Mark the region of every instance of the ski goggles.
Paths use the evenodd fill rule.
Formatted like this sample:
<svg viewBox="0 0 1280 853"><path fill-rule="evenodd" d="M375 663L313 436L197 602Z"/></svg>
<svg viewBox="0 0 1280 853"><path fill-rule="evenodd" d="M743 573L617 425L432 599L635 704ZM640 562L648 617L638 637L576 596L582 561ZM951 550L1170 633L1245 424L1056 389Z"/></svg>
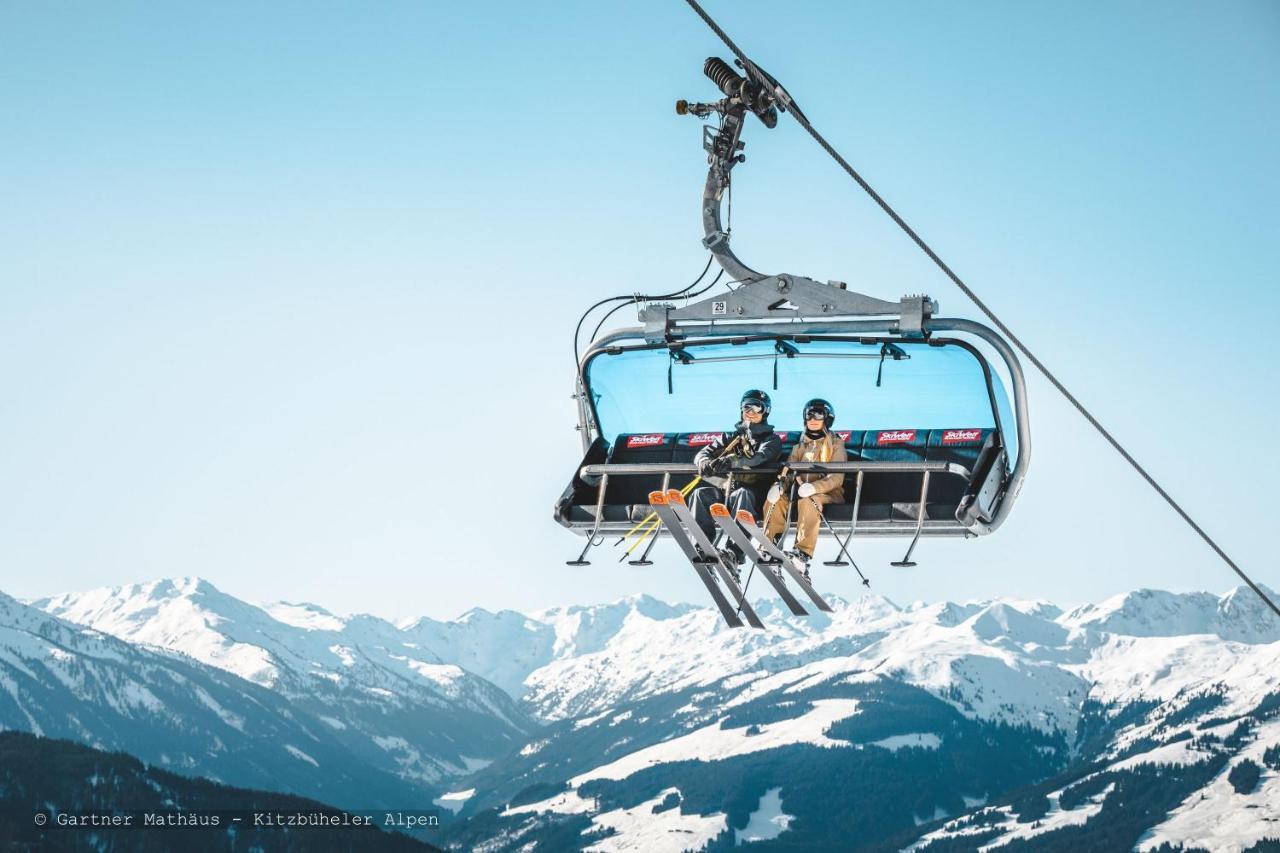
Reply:
<svg viewBox="0 0 1280 853"><path fill-rule="evenodd" d="M741 411L756 414L764 414L765 408L763 404L751 402L746 402L741 405Z"/></svg>
<svg viewBox="0 0 1280 853"><path fill-rule="evenodd" d="M807 409L804 413L804 420L824 420L831 415L828 409L820 407Z"/></svg>

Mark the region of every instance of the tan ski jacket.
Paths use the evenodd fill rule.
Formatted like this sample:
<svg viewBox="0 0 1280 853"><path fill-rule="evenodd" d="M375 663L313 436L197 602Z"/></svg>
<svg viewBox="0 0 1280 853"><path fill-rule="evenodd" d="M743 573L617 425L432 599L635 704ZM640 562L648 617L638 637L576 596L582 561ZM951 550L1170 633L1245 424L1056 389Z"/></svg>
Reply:
<svg viewBox="0 0 1280 853"><path fill-rule="evenodd" d="M802 432L800 440L789 455L789 462L844 462L849 460L844 442L839 435L827 430L821 438L811 439ZM798 483L812 483L818 494L828 494L832 502L844 502L842 487L845 477L843 473L809 474L798 475Z"/></svg>

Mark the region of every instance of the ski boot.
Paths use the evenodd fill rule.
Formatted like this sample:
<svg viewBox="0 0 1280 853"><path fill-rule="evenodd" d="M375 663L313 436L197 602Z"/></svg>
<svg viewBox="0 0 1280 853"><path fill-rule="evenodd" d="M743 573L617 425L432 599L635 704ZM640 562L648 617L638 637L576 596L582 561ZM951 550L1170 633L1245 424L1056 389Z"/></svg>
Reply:
<svg viewBox="0 0 1280 853"><path fill-rule="evenodd" d="M780 567L781 563L772 553L763 548L759 548L760 556L759 565L763 566Z"/></svg>
<svg viewBox="0 0 1280 853"><path fill-rule="evenodd" d="M738 567L745 563L745 555L735 547L726 547L719 549L719 553L726 559Z"/></svg>
<svg viewBox="0 0 1280 853"><path fill-rule="evenodd" d="M788 556L798 560L802 568L802 574L807 582L811 580L809 569L811 557L812 556L797 548L786 552Z"/></svg>
<svg viewBox="0 0 1280 853"><path fill-rule="evenodd" d="M718 550L723 564L728 570L733 577L736 583L741 584L741 575L739 567L744 563L744 559L743 555L733 548L723 548Z"/></svg>

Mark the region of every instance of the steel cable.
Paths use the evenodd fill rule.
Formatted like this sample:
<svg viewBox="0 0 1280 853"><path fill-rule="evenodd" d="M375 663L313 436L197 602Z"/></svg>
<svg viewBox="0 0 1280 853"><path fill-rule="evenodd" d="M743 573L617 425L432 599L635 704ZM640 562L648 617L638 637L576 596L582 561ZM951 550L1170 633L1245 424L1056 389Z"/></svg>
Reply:
<svg viewBox="0 0 1280 853"><path fill-rule="evenodd" d="M1239 566L1097 419L994 313L845 159L815 129L800 110L796 109L790 95L780 85L773 90L779 101L800 125L934 263L984 314L1000 331L1050 382L1054 387L1099 433L1232 570L1280 617L1280 608ZM748 71L758 70L729 37L695 0L685 0L690 6L737 57Z"/></svg>

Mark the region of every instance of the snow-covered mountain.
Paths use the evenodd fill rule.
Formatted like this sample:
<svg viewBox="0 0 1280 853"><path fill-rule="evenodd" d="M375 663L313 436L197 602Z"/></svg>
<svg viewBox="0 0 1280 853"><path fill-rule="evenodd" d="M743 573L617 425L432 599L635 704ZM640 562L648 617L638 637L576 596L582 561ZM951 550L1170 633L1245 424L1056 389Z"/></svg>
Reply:
<svg viewBox="0 0 1280 853"><path fill-rule="evenodd" d="M224 671L163 650L141 647L82 626L74 625L0 594L0 728L77 741L103 750L127 752L163 769L245 787L291 792L338 804L362 806L372 799L432 796L429 790L401 780L353 752L318 719L302 712L285 697Z"/></svg>
<svg viewBox="0 0 1280 853"><path fill-rule="evenodd" d="M33 603L49 613L136 644L177 652L265 687L322 722L337 739L368 762L402 778L430 786L474 770L524 742L536 726L506 693L425 647L387 621L370 616L338 617L314 605L277 603L264 608L233 598L199 578L183 578L61 595Z"/></svg>
<svg viewBox="0 0 1280 853"><path fill-rule="evenodd" d="M1241 586L1220 597L1206 592L1180 594L1157 590L1143 589L1115 596L1100 603L1083 605L1064 615L1060 621L1067 626L1139 637L1165 637L1199 634L1207 634L1244 643L1267 643L1277 640L1276 617L1251 589Z"/></svg>
<svg viewBox="0 0 1280 853"><path fill-rule="evenodd" d="M434 649L441 657L500 686L515 698L523 696L525 679L533 672L554 661L599 651L619 632L632 614L663 621L699 609L689 604L670 605L646 595L635 595L606 605L556 607L526 615L511 611L490 612L477 607L453 621L439 621L423 618L403 624L405 633L426 648Z"/></svg>
<svg viewBox="0 0 1280 853"><path fill-rule="evenodd" d="M174 651L240 675L350 738L343 745L368 762L370 752L412 758L389 767L406 779L446 781L454 791L437 801L456 814L449 841L460 849L514 850L535 842L553 849L720 849L744 839L795 849L847 849L851 836L868 849L1128 849L1197 843L1212 850L1241 850L1280 831L1280 623L1247 588L1219 595L1140 590L1066 612L1046 602L1010 600L901 606L874 594L836 605L835 613L798 620L766 601L757 605L768 631L729 630L710 608L667 604L642 595L599 606L557 608L530 614L474 610L453 621L421 619L397 626L369 616L340 617L308 604L250 605L187 579L60 596L37 603L50 612L138 644ZM459 736L446 757L416 723L450 708L497 731L488 748Z"/></svg>
<svg viewBox="0 0 1280 853"><path fill-rule="evenodd" d="M840 603L832 615L799 621L762 602L766 633L726 629L709 609L663 614L632 607L609 638L580 653L558 654L525 677L525 703L552 725L519 756L460 783L472 792L461 814L472 819L458 830L457 842L509 849L574 828L596 850L653 842L655 826L677 850L694 838L711 850L760 820L768 802L791 817L776 843L822 850L855 828L869 843L867 821L882 820L880 841L934 846L934 850L1021 843L1040 849L1108 847L1113 831L1147 847L1198 841L1213 850L1241 850L1280 832L1280 623L1247 588L1220 596L1140 590L1066 613L1045 602L1008 600L901 607L877 595ZM896 795L883 801L864 786L848 799L838 783L870 768L878 768L875 785ZM1255 790L1238 795L1226 777L1246 760L1264 769ZM1030 806L999 805L1001 795L1054 779L1058 788L1031 794ZM1133 788L1162 792L1168 801L1150 804L1131 794ZM832 783L815 793L813 777ZM922 778L948 783L932 791ZM1219 819L1242 808L1245 819ZM798 777L778 770L798 766Z"/></svg>

